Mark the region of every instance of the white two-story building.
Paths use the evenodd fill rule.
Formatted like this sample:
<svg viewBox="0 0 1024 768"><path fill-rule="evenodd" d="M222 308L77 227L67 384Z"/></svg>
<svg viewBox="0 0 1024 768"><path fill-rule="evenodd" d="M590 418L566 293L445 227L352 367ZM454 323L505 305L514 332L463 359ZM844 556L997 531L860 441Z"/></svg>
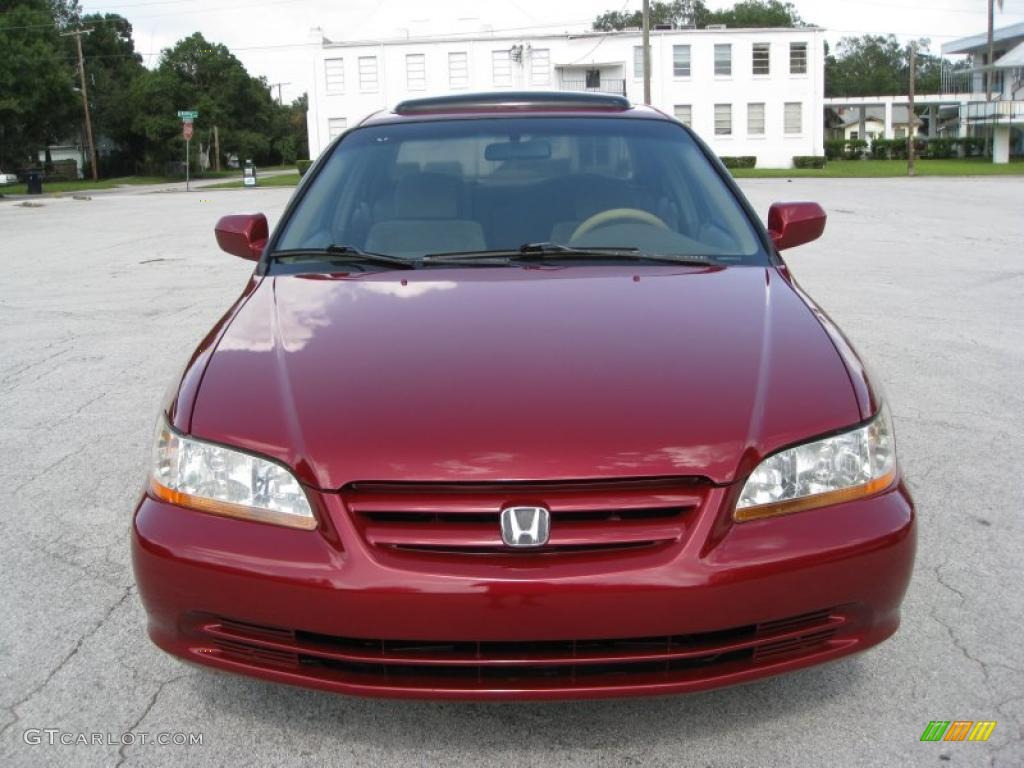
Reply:
<svg viewBox="0 0 1024 768"><path fill-rule="evenodd" d="M390 107L405 99L458 92L514 90L585 90L619 93L636 103L643 103L643 64L640 31L523 36L433 37L394 40L333 42L316 30L318 41L308 115L310 156L316 157L332 140L371 112ZM756 156L758 167L790 168L794 156L823 154L824 38L820 28L651 30L651 104L693 127L719 156Z"/></svg>

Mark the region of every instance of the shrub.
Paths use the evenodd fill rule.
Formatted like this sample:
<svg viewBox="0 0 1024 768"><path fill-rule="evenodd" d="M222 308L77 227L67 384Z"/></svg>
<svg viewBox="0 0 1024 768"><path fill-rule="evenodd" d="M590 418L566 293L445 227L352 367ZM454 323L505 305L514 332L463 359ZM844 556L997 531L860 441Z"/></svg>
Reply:
<svg viewBox="0 0 1024 768"><path fill-rule="evenodd" d="M966 137L953 140L963 148L963 154L968 157L979 156L984 152L985 139L982 137Z"/></svg>
<svg viewBox="0 0 1024 768"><path fill-rule="evenodd" d="M303 176L307 171L311 165L311 160L296 160L296 167L298 171L300 176Z"/></svg>
<svg viewBox="0 0 1024 768"><path fill-rule="evenodd" d="M869 143L863 139L851 139L846 142L846 148L845 157L848 159L859 159L865 155Z"/></svg>
<svg viewBox="0 0 1024 768"><path fill-rule="evenodd" d="M720 159L724 166L729 169L744 168L754 168L756 165L756 156L722 156Z"/></svg>
<svg viewBox="0 0 1024 768"><path fill-rule="evenodd" d="M872 158L877 159L889 159L890 155L890 151L891 141L881 137L877 137L872 141L870 151Z"/></svg>
<svg viewBox="0 0 1024 768"><path fill-rule="evenodd" d="M826 157L822 156L793 156L793 167L798 168L823 169L826 163Z"/></svg>
<svg viewBox="0 0 1024 768"><path fill-rule="evenodd" d="M825 157L830 160L838 159L843 156L846 148L846 139L835 139L833 140L826 140L824 143L824 147Z"/></svg>

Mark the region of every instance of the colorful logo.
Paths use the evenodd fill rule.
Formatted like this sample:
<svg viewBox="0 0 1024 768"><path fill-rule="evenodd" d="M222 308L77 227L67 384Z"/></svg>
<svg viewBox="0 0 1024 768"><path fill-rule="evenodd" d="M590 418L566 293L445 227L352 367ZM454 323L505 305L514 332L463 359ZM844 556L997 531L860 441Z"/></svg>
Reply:
<svg viewBox="0 0 1024 768"><path fill-rule="evenodd" d="M987 741L998 723L995 721L930 721L919 740L924 741Z"/></svg>

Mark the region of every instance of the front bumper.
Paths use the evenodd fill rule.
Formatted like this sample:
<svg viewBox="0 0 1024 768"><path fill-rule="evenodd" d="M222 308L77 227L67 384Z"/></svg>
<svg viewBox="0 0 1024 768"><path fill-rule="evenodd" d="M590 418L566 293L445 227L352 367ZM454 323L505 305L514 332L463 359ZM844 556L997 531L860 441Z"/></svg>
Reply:
<svg viewBox="0 0 1024 768"><path fill-rule="evenodd" d="M322 526L316 531L302 531L217 517L143 497L136 511L133 533L134 566L153 641L164 650L194 662L276 681L360 695L482 699L591 697L686 692L734 684L838 658L876 644L895 632L916 549L913 503L902 483L876 496L823 509L735 525L730 519L732 489L710 487L677 541L656 546L521 556L398 551L369 542L342 494L312 494Z"/></svg>

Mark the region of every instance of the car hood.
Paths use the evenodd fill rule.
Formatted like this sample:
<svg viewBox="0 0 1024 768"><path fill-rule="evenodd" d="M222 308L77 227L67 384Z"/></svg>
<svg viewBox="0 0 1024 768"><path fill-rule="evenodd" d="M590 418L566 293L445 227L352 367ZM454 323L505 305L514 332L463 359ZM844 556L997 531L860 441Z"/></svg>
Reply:
<svg viewBox="0 0 1024 768"><path fill-rule="evenodd" d="M788 444L859 422L861 415L847 368L821 323L783 276L771 267L539 267L533 268L464 268L340 275L267 276L247 295L210 356L194 405L189 431L195 436L242 447L283 461L310 485L332 490L353 481L504 481L700 475L722 484L746 474L762 456Z"/></svg>

